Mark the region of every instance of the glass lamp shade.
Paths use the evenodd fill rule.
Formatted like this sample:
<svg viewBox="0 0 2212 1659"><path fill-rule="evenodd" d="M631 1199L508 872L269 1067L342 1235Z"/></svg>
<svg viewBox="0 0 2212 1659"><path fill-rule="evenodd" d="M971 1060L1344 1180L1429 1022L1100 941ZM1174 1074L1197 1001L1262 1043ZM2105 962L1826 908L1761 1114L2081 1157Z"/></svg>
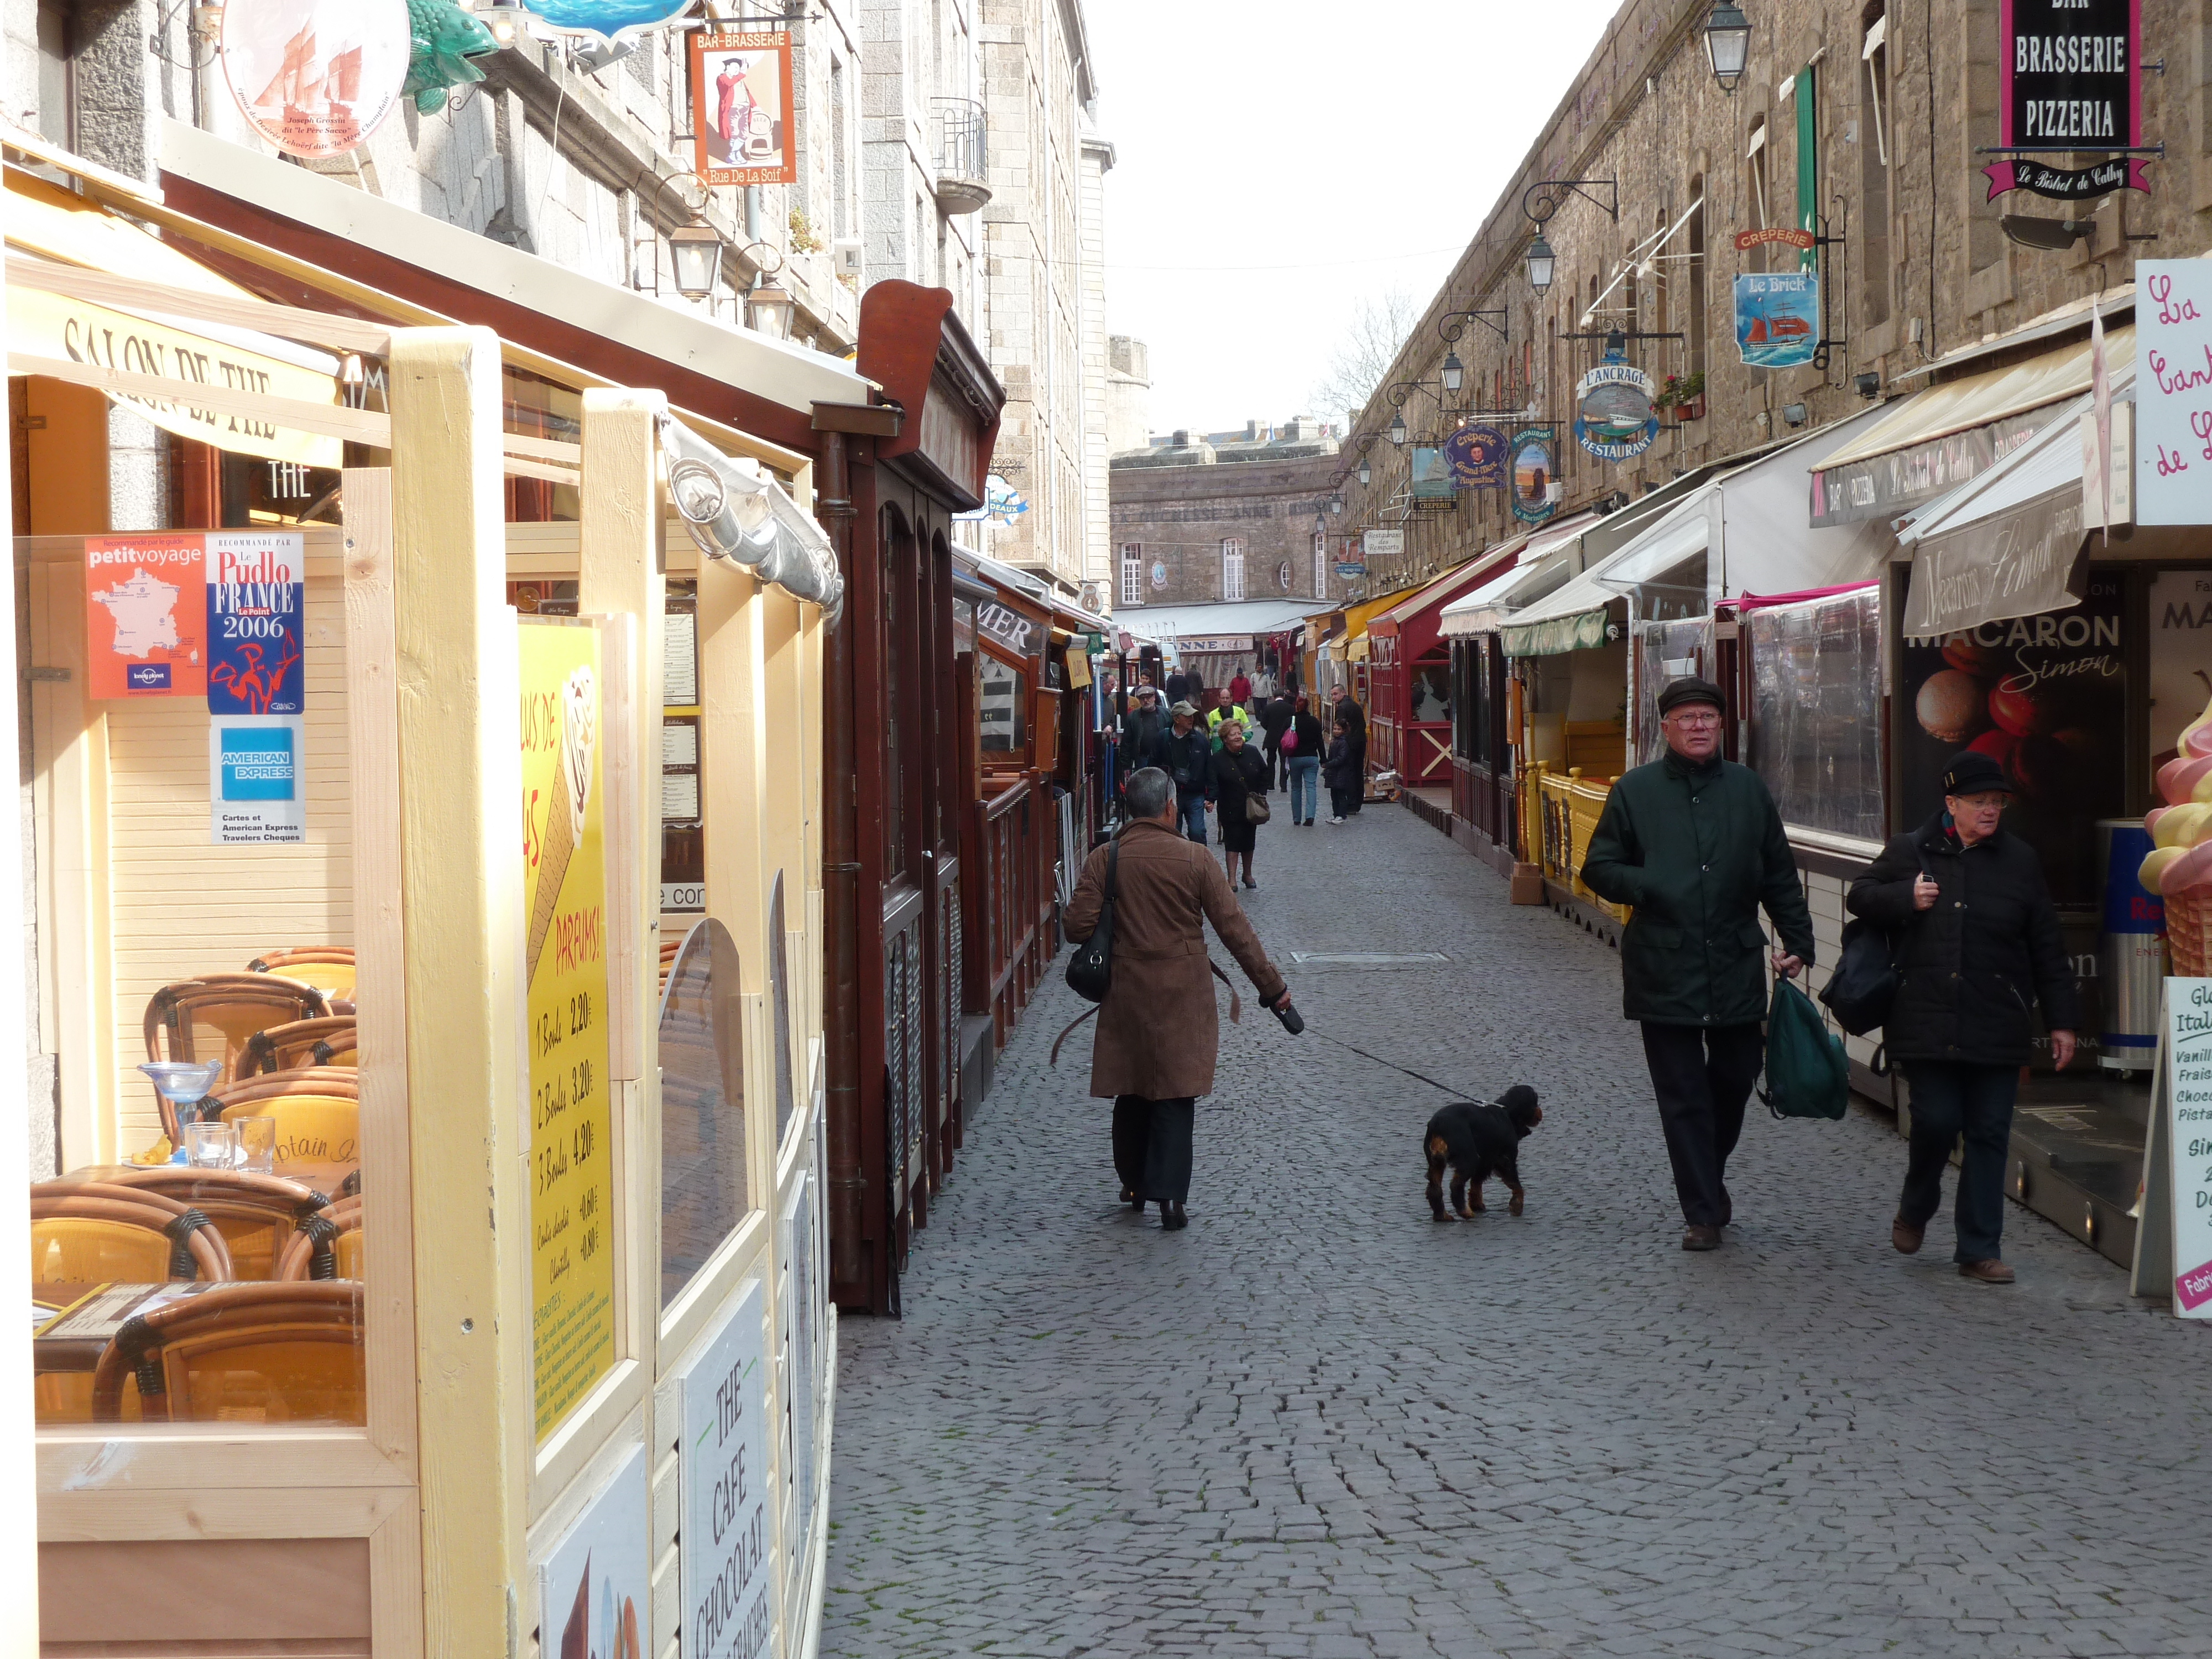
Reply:
<svg viewBox="0 0 2212 1659"><path fill-rule="evenodd" d="M1456 393L1461 390L1463 380L1463 366L1454 353L1448 353L1441 369L1443 385L1448 392Z"/></svg>
<svg viewBox="0 0 2212 1659"><path fill-rule="evenodd" d="M1369 485L1371 477L1371 471L1369 462L1363 457L1358 465L1356 475L1360 484L1364 488Z"/></svg>
<svg viewBox="0 0 2212 1659"><path fill-rule="evenodd" d="M1546 293L1553 282L1556 270L1556 253L1540 230L1534 238L1526 255L1526 264L1530 286L1539 296Z"/></svg>
<svg viewBox="0 0 2212 1659"><path fill-rule="evenodd" d="M1732 94L1746 69L1751 31L1750 21L1733 0L1718 0L1709 17L1704 34L1710 64L1717 82L1725 92Z"/></svg>
<svg viewBox="0 0 2212 1659"><path fill-rule="evenodd" d="M696 301L708 297L713 291L720 264L723 243L720 235L702 220L696 219L671 232L668 238L677 289L685 298Z"/></svg>
<svg viewBox="0 0 2212 1659"><path fill-rule="evenodd" d="M779 340L788 340L796 306L792 295L779 284L763 280L746 298L749 326L756 331Z"/></svg>
<svg viewBox="0 0 2212 1659"><path fill-rule="evenodd" d="M1407 438L1407 428L1401 416L1395 416L1387 434L1393 445L1404 446Z"/></svg>
<svg viewBox="0 0 2212 1659"><path fill-rule="evenodd" d="M1332 515L1340 515L1343 510L1343 501L1340 495L1331 494L1327 504L1327 510Z"/></svg>

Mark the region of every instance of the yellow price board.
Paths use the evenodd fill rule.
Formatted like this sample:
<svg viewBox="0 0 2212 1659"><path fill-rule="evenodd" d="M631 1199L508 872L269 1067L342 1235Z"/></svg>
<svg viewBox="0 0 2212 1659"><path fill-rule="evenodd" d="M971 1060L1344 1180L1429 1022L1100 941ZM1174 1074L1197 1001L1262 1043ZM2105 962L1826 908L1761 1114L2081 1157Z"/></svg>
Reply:
<svg viewBox="0 0 2212 1659"><path fill-rule="evenodd" d="M534 1411L536 1437L541 1442L611 1369L616 1357L606 904L600 651L598 630L587 625L533 618L520 623L528 1038L531 1131Z"/></svg>

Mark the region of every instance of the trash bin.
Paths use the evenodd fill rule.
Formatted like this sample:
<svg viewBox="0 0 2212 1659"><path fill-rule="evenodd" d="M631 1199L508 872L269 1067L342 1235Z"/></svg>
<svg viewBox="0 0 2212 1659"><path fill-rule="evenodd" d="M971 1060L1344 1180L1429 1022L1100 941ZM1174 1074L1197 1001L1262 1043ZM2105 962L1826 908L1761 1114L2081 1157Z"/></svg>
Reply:
<svg viewBox="0 0 2212 1659"><path fill-rule="evenodd" d="M2127 1072L2148 1070L2154 1066L2162 980L2167 972L2163 900L2142 886L2136 872L2154 843L2141 819L2101 819L2097 823L2100 860L2106 872L2100 968L2103 982L2100 1065L2106 1069Z"/></svg>

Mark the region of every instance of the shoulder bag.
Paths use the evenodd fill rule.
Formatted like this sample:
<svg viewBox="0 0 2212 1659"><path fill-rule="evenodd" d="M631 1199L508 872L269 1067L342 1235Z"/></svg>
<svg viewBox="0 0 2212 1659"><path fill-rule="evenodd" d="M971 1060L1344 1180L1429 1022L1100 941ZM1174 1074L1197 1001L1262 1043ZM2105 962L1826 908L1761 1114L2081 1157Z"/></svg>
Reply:
<svg viewBox="0 0 2212 1659"><path fill-rule="evenodd" d="M1776 979L1765 1031L1765 1086L1758 1092L1774 1116L1838 1120L1845 1115L1849 1095L1848 1068L1842 1040L1826 1029L1811 1000L1788 980Z"/></svg>
<svg viewBox="0 0 2212 1659"><path fill-rule="evenodd" d="M1818 999L1833 1012L1844 1031L1856 1036L1885 1025L1903 979L1895 960L1914 921L1910 920L1892 932L1865 918L1854 918L1844 929L1837 966ZM1929 875L1924 858L1919 860L1919 875Z"/></svg>
<svg viewBox="0 0 2212 1659"><path fill-rule="evenodd" d="M1103 898L1094 932L1073 951L1065 975L1067 986L1083 999L1102 1004L1109 988L1116 890L1119 840L1110 845Z"/></svg>

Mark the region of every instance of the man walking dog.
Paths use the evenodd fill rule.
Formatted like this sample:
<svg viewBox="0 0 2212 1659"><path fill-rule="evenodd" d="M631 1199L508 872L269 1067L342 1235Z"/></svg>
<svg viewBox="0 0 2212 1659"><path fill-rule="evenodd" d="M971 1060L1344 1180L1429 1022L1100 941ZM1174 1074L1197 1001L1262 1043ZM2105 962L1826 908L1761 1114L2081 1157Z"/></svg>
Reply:
<svg viewBox="0 0 2212 1659"><path fill-rule="evenodd" d="M1159 1203L1163 1230L1183 1229L1192 1164L1195 1099L1212 1091L1218 1047L1218 1016L1203 924L1208 920L1271 1010L1289 1006L1289 991L1236 900L1224 871L1206 848L1179 834L1176 784L1164 771L1151 767L1131 775L1123 795L1128 822L1113 843L1091 854L1063 918L1064 933L1078 944L1091 937L1103 909L1109 859L1114 854L1115 911L1109 988L1097 1018L1090 1093L1115 1100L1111 1141L1125 1200L1141 1210L1147 1200Z"/></svg>
<svg viewBox="0 0 2212 1659"><path fill-rule="evenodd" d="M1639 1023L1684 1221L1683 1249L1716 1249L1733 1215L1724 1170L1741 1132L1747 1098L1763 1065L1766 987L1758 912L1762 904L1783 939L1771 958L1776 973L1791 978L1814 961L1814 934L1802 888L1778 813L1763 781L1749 769L1720 758L1723 695L1711 682L1690 677L1669 682L1656 696L1668 754L1629 771L1614 784L1583 863L1582 879L1597 895L1634 909L1620 944L1625 1016Z"/></svg>

